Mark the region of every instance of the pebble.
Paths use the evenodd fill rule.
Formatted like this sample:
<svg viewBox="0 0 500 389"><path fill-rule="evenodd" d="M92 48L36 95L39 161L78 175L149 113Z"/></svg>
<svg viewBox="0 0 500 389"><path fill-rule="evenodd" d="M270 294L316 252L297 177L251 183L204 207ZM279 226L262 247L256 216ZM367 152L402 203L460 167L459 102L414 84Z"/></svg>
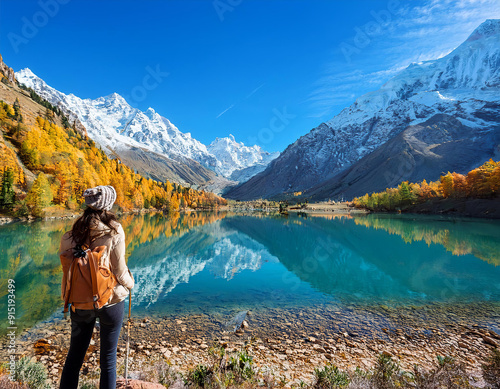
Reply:
<svg viewBox="0 0 500 389"><path fill-rule="evenodd" d="M176 317L151 317L137 319L138 325L131 327L130 369L141 372L141 367L165 359L179 371L185 372L188 368L208 363L208 350L215 341L229 354L239 351L245 346L256 363L272 366L277 377L292 372L296 378L301 377L306 381L311 381L314 368L330 363L344 369L357 367L368 368L374 365L378 354L383 351L399 359L403 368L410 370L416 362L424 368L430 368L436 365L436 355L453 355L471 371L480 371L481 364L492 348L500 343L500 337L488 323L499 323L499 310L492 309L482 312L465 305L454 307L454 315L447 315L447 309L430 305L416 309L400 310L390 307L361 307L351 306L345 310L339 310L338 306L329 307L290 309L269 309L265 311L254 311L246 325L242 322L242 331L238 334L223 332L220 323L227 321L224 315L199 315ZM69 345L69 323L56 321L47 324L43 330L23 332L18 343L21 348L47 366L51 380L57 383ZM98 334L95 333L81 374L92 374L98 365ZM125 338L123 330L118 351L118 364L123 363L125 352ZM45 339L48 350L36 355L33 344ZM251 323L252 333L248 333Z"/></svg>

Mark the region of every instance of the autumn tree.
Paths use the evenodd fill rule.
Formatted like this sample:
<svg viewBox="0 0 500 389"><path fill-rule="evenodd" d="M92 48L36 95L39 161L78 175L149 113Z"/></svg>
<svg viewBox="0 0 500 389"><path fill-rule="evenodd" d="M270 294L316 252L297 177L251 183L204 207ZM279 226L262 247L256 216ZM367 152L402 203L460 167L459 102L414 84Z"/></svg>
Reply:
<svg viewBox="0 0 500 389"><path fill-rule="evenodd" d="M468 186L466 176L465 176L456 172L452 173L453 188L453 193L454 197L461 198L466 197L468 190Z"/></svg>
<svg viewBox="0 0 500 389"><path fill-rule="evenodd" d="M32 213L34 216L41 217L43 214L43 208L49 206L52 200L52 191L48 180L46 175L42 171L37 177L32 186L26 198L26 204L32 209Z"/></svg>
<svg viewBox="0 0 500 389"><path fill-rule="evenodd" d="M453 177L452 175L449 171L445 176L441 176L440 181L440 188L445 198L450 197L453 193Z"/></svg>

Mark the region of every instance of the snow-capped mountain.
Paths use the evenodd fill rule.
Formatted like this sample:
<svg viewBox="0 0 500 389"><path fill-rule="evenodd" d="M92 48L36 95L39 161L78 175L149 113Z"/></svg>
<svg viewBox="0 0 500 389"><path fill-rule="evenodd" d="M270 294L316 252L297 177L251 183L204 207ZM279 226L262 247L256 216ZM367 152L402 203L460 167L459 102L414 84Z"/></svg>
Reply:
<svg viewBox="0 0 500 389"><path fill-rule="evenodd" d="M208 151L217 158L215 170L218 174L236 181L246 181L249 177L242 172L246 169L253 168L255 174L261 171L274 159L279 156L279 152L271 153L264 151L260 146L256 145L249 147L240 142L237 142L231 133L228 137L220 138L216 138L208 147Z"/></svg>
<svg viewBox="0 0 500 389"><path fill-rule="evenodd" d="M123 97L116 93L95 99L82 99L72 94L67 95L49 86L29 69L28 68L15 72L18 81L33 89L40 95L54 105L59 106L69 116L70 120L78 119L86 129L89 136L101 146L107 153L120 155L129 152L132 148L149 151L174 160L182 162L187 158L197 162L221 176L229 179L233 172L251 167L256 167L258 172L263 170L269 161L276 157L278 153L271 154L264 151L258 146L248 147L241 143L236 142L233 136L226 138L218 138L208 147L192 137L190 133L183 133L167 119L150 108L144 112L130 106Z"/></svg>
<svg viewBox="0 0 500 389"><path fill-rule="evenodd" d="M470 139L485 132L498 130L500 120L500 20L487 20L476 29L465 42L443 58L412 64L389 81L378 90L361 96L351 105L329 121L318 126L292 144L261 173L253 177L246 183L226 193L229 198L246 199L275 196L286 192L306 190L340 173L378 148L410 126L426 122L435 115L444 114L455 118L464 126L470 128Z"/></svg>

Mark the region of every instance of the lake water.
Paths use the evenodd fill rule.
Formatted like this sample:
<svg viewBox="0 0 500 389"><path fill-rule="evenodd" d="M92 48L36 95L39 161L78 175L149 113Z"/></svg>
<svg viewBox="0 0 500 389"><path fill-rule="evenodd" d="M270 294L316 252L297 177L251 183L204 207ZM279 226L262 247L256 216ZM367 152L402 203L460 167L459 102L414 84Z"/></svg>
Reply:
<svg viewBox="0 0 500 389"><path fill-rule="evenodd" d="M500 221L449 218L433 216L385 215L368 215L336 218L269 215L265 214L191 213L167 217L160 215L124 216L121 220L126 233L129 266L136 280L132 301L134 316L182 315L202 313L221 314L247 310L311 307L317 305L328 304L339 307L409 306L416 307L425 305L446 306L457 304L483 307L487 321L489 312L499 313L500 291ZM0 336L6 333L7 279L14 279L16 287L17 327L28 328L61 312L60 291L61 270L57 254L60 238L74 221L52 221L54 222L16 223L0 226L0 310L5 313L0 324Z"/></svg>

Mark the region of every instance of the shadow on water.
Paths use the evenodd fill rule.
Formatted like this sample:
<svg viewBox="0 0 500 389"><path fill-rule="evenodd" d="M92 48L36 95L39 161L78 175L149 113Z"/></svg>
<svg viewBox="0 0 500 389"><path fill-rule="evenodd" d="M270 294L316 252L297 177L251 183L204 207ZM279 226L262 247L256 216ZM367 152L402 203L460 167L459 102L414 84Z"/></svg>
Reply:
<svg viewBox="0 0 500 389"><path fill-rule="evenodd" d="M496 237L500 235L500 223L492 222L425 218L394 219L384 216L369 215L356 218L337 218L332 220L319 217L279 219L242 218L236 217L223 221L266 246L270 253L278 258L287 269L320 291L347 302L356 297L365 302L379 302L385 300L404 301L408 300L437 301L500 301L500 267L492 265L498 258L500 249ZM382 225L391 231L390 235Z"/></svg>
<svg viewBox="0 0 500 389"><path fill-rule="evenodd" d="M327 302L364 305L382 304L395 305L465 302L498 303L500 299L500 283L499 248L500 223L495 221L426 217L371 215L361 217L328 219L316 217L305 218L293 216L287 218L257 214L243 216L226 213L190 213L168 217L153 214L124 216L121 220L126 233L129 264L136 280L133 301L136 314L178 314L200 312L234 311L240 308L251 309L293 306L310 306ZM20 329L27 328L49 317L61 307L60 296L61 269L57 255L60 237L71 226L72 221L19 223L0 226L0 310L7 311L7 281L12 277L16 282L16 308L17 324ZM0 335L5 334L7 323L1 322Z"/></svg>

